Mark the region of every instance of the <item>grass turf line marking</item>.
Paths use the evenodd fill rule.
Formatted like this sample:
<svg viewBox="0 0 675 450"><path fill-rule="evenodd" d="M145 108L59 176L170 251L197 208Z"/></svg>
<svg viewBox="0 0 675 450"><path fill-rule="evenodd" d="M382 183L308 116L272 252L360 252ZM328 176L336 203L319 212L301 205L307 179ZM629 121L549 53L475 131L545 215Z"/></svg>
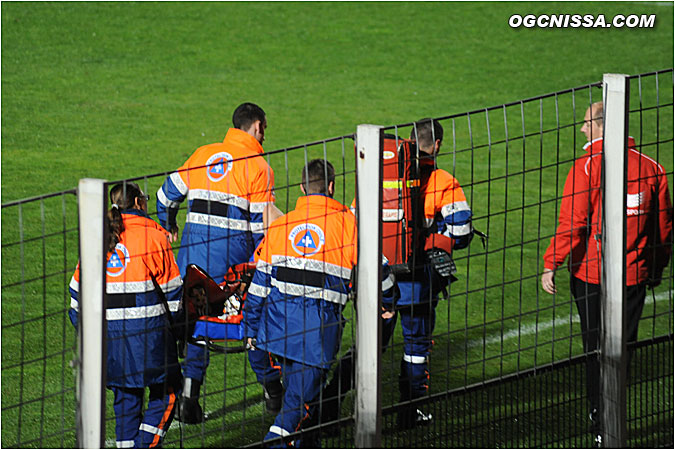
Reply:
<svg viewBox="0 0 675 450"><path fill-rule="evenodd" d="M514 329L508 331L502 335L494 334L484 339L477 339L469 341L467 345L468 348L474 348L483 344L488 345L498 343L503 339L506 340L521 336L534 334L538 331L544 331L554 327L570 324L570 317L560 317L553 320L536 324L529 324L521 326L520 330ZM667 300L672 296L673 291L657 294L654 298L648 293L644 304L652 304L654 300L658 302ZM105 443L106 447L115 447L116 442L115 439L107 439ZM173 420L168 430L177 428L181 425L177 420ZM579 318L576 313L572 319L572 323L579 323ZM204 415L206 420L211 412L205 410Z"/></svg>
<svg viewBox="0 0 675 450"><path fill-rule="evenodd" d="M574 314L573 317L559 317L555 319L544 322L526 324L522 324L518 329L512 329L502 334L492 334L482 339L475 339L468 341L467 348L474 348L483 345L489 345L498 343L504 340L515 338L519 336L525 336L530 335L556 327L570 324L570 322L577 323L580 321L578 314ZM673 291L656 294L654 299L648 292L644 305L653 303L655 299L658 302L669 299L672 295Z"/></svg>

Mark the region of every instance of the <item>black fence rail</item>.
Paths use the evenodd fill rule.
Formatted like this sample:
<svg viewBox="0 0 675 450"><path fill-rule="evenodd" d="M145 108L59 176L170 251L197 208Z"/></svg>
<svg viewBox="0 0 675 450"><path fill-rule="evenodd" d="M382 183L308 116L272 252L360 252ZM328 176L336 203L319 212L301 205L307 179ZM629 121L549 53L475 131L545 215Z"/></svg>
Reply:
<svg viewBox="0 0 675 450"><path fill-rule="evenodd" d="M457 277L436 305L429 363L429 388L427 394L411 402L401 399L398 380L405 343L399 321L381 358L382 447L588 447L592 445L586 385L586 361L596 353L584 353L576 305L568 290L569 276L564 269L557 274L558 294L552 297L541 290L542 256L554 234L566 175L587 140L580 132L587 106L603 98L599 82L517 102L437 118L446 131L435 164L458 179L473 213L473 226L489 236L485 242L476 237L467 248L453 253ZM70 306L69 283L79 257L77 201L74 190L2 205L2 447L75 447L77 398L71 361L76 359L76 333L67 316ZM627 389L628 447L673 447L673 264L666 268L662 284L648 294L639 328L639 343L633 345ZM246 353L229 354L213 353L198 397L206 420L191 426L174 420L162 444L166 448L260 447L276 416L266 411L263 391L249 364ZM639 150L664 166L669 184L673 188L673 71L668 70L631 77L629 128ZM265 158L275 173L277 206L284 212L292 210L300 193L301 170L313 158L329 159L336 168L335 199L348 207L355 196L354 136L348 135L265 153ZM344 388L331 420L319 420L287 438L338 448L355 446L354 392ZM155 194L174 168L134 179L151 196L149 214L156 220ZM434 419L426 426L401 431L398 415L412 406ZM344 310L345 326L339 357L348 355L355 341L353 302ZM106 398L106 447L115 447L115 419L110 392ZM385 128L385 132L407 139L414 130L412 122ZM182 229L187 211L187 200L179 208L177 221ZM314 402L320 406L332 399L322 396ZM334 367L327 380L340 372Z"/></svg>
<svg viewBox="0 0 675 450"><path fill-rule="evenodd" d="M403 432L397 429L396 418L399 408L394 406L383 409L383 447L390 448L587 448L594 445L589 429L590 420L586 411L585 372L586 355L580 355L567 360L427 397L415 403L434 417L448 419L434 421L430 426ZM671 335L631 344L632 357L628 390L629 432L627 448L673 448L673 340ZM346 421L339 425L327 426L321 433L321 444L328 448L352 447L353 441L353 422Z"/></svg>
<svg viewBox="0 0 675 450"><path fill-rule="evenodd" d="M76 432L74 419L77 403L75 388L75 373L70 363L76 356L75 337L67 316L70 300L68 284L77 260L78 245L77 202L74 190L8 203L2 206L2 447L66 447L74 445Z"/></svg>

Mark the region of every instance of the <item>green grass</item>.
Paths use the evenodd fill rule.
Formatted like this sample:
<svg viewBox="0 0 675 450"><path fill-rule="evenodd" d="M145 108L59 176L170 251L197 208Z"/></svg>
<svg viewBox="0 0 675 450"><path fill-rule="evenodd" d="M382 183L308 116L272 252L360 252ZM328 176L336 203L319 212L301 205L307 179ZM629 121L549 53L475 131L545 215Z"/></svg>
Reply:
<svg viewBox="0 0 675 450"><path fill-rule="evenodd" d="M147 176L140 182L149 194L200 145L223 140L235 106L251 100L266 109L269 125L265 147L267 151L353 133L360 122L391 125L428 117L448 116L599 81L605 72L635 74L673 67L673 6L656 3L381 3L2 3L2 203L73 188L83 176L113 180ZM447 132L438 164L458 176L476 216L475 226L491 235L486 251L476 239L468 251L456 253L461 280L453 286L450 299L439 304L432 368L433 393L560 359L582 351L576 312L567 292L567 273L557 277L561 293L552 298L537 289L542 255L556 224L559 197L566 174L583 141L578 125L538 135L556 127L556 110L562 126L579 121L590 98L588 89L572 95L525 104L521 113L519 105L504 110L472 114L470 132L466 115L442 121ZM67 363L73 358L74 333L64 314L69 304L67 284L77 261L77 213L74 195L2 209L2 447L74 447L74 376ZM185 427L184 444L189 447L237 446L258 441L273 418L262 414L260 389L242 356L215 356L208 374L206 408L213 414L203 427ZM655 29L510 29L507 18L514 14L657 14ZM673 170L672 107L654 111L631 115L631 133L640 122L638 143L647 145L659 138L671 141L643 150ZM301 149L268 157L275 174L278 203L282 210L291 209L300 193L297 184L305 157ZM349 204L354 192L352 140L308 146L308 159L327 154L339 172L336 198ZM656 301L645 308L654 319L642 321L641 338L672 332L672 301ZM399 347L385 355L384 405L395 402ZM639 90L631 85L631 107L655 105L654 77ZM489 336L557 319L556 326L493 342ZM672 76L660 76L659 102L672 102ZM167 436L167 446L177 446L178 429ZM346 329L344 347L353 339L351 325ZM114 421L107 423L107 438L114 438ZM658 292L673 290L670 282ZM394 345L402 343L397 329ZM600 100L597 88L590 95Z"/></svg>
<svg viewBox="0 0 675 450"><path fill-rule="evenodd" d="M615 3L377 3L197 3L193 4L113 3L9 3L2 6L3 86L2 142L2 200L6 201L75 187L79 177L125 178L177 168L197 146L223 139L235 105L248 100L261 104L269 116L267 150L353 132L358 123L391 124L485 107L597 81L607 72L634 74L672 66L673 38L672 5ZM512 13L577 13L581 10L589 14L658 14L655 29L511 29L506 22ZM21 182L26 173L40 175L40 183Z"/></svg>

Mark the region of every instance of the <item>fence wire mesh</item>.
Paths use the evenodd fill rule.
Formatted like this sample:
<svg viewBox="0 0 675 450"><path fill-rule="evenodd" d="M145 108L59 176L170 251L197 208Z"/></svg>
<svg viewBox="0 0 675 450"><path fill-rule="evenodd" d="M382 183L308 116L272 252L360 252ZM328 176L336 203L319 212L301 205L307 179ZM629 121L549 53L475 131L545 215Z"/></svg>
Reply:
<svg viewBox="0 0 675 450"><path fill-rule="evenodd" d="M590 447L585 363L593 354L584 352L576 305L568 290L569 274L563 269L556 274L558 293L552 297L541 290L542 257L556 229L566 175L587 139L579 132L588 106L603 99L601 85L596 83L518 102L437 118L446 132L434 164L457 178L473 214L473 227L489 236L484 243L477 236L468 247L453 253L457 277L435 307L427 393L411 403L400 396L399 376L404 348L400 317L382 356L383 447ZM2 205L2 388L2 447L67 447L75 445L75 375L70 363L75 357L75 332L67 317L70 301L68 286L78 258L77 204L74 190ZM673 348L673 263L664 270L663 282L647 296L632 357L628 393L628 447L673 446ZM212 352L198 398L206 420L193 426L174 420L163 441L164 447L260 447L276 416L266 411L264 392L245 354ZM637 149L665 167L670 188L673 184L673 74L672 70L630 77L629 134L635 138ZM335 168L335 200L349 206L355 195L354 136L343 136L265 153L265 159L275 173L276 205L284 212L294 210L300 191L302 169L312 158L328 159ZM353 301L344 310L345 328L339 353L344 367L333 364L326 381L337 380L337 390L321 394L313 403L324 407L294 438L328 447L354 446L354 396L349 366L354 350ZM429 426L402 431L398 418L402 410L411 405L434 419ZM149 215L157 220L154 195L173 171L133 179L151 197ZM115 417L111 393L106 398L106 447L115 447ZM415 131L412 122L385 128L385 132L406 140ZM177 223L183 228L187 214L187 200L178 208Z"/></svg>
<svg viewBox="0 0 675 450"><path fill-rule="evenodd" d="M74 414L76 407L74 372L70 364L74 356L75 338L66 315L70 303L67 287L78 253L77 199L74 190L10 203L2 205L2 447L56 447L73 446L75 439Z"/></svg>
<svg viewBox="0 0 675 450"><path fill-rule="evenodd" d="M568 292L569 274L564 269L556 272L557 295L551 296L541 289L542 258L556 228L567 174L574 160L582 155L586 137L580 132L587 107L602 100L601 84L593 84L544 96L463 114L437 118L446 130L442 146L436 158L436 166L452 174L462 186L472 210L474 227L489 235L484 248L476 238L468 249L453 252L459 280L451 284L446 297L435 309L436 320L430 357L429 398L443 397L471 386L500 385L504 379L577 358L584 353L580 324L574 297ZM411 435L405 434L400 438L390 437L386 446L419 446L427 438L442 446L589 446L590 412L584 380L553 370L552 375L535 379L540 400L548 399L549 404L568 405L576 414L561 422L540 421L531 425L531 441L520 441L495 423L508 417L498 409L484 408L486 400L471 399L468 411L479 411L485 427L471 428L471 424L457 423L457 414L449 409L425 411L422 401L416 402L422 412L433 415L450 428L439 441L433 441L439 432L434 428ZM668 182L672 187L672 70L638 76L631 79L631 111L628 119L630 135L635 137L637 150L666 167ZM647 298L639 328L639 340L672 335L672 267L671 263L664 271L663 281ZM396 333L383 358L385 386L396 386L404 340ZM517 409L514 419L522 422L530 414L536 415L543 408L512 391L501 407ZM384 388L385 404L401 408L404 396L396 390ZM406 124L385 129L405 138L411 134L411 125ZM667 444L672 438L672 428L663 424L657 441ZM454 440L468 428L474 441ZM666 372L660 381L672 387L671 375ZM584 433L583 440L568 441L566 436ZM561 382L576 389L560 389ZM656 383L648 389L658 390L660 384ZM495 441L490 437L495 431L499 437ZM653 411L661 411L657 401ZM594 351L584 356L592 359Z"/></svg>
<svg viewBox="0 0 675 450"><path fill-rule="evenodd" d="M564 269L556 272L557 295L552 296L541 290L542 257L552 238L563 198L563 186L573 161L581 155L586 139L580 131L587 108L602 99L601 84L593 84L545 96L458 115L438 118L446 131L442 146L436 158L437 167L451 173L461 185L473 212L473 226L489 235L484 248L476 238L467 250L453 252L459 280L451 284L446 298L437 304L430 363L429 398L463 390L467 386L500 383L505 378L574 359L584 353L580 324L574 297L568 292L569 274ZM483 408L481 400L473 400L470 411L480 410L481 418L489 427L471 430L474 441L455 440L451 430L436 443L445 446L528 446L591 445L593 441L583 440L572 442L550 437L573 435L580 431L590 437L588 394L578 380L554 372L551 377L536 378L540 397L561 393L551 404L577 405L575 419L547 424L541 421L530 429L535 440L527 443L509 435L508 428L498 432L500 441L490 441L490 433L499 430L495 422L505 418L498 409ZM672 70L633 77L631 81L631 111L628 119L630 135L635 137L637 150L666 168L668 183L672 187ZM639 328L639 340L672 335L672 267L671 263L664 271L663 281L647 298ZM395 386L404 342L396 332L394 338L383 357L385 386ZM515 392L501 406L516 408L522 417L536 413L542 407L529 403ZM425 442L405 433L403 438L391 438L386 446L417 446ZM398 389L384 389L385 405L403 406ZM457 415L449 410L433 412L431 408L428 413L436 416L444 424L455 424ZM406 139L411 133L411 125L401 125L386 129ZM672 427L661 427L660 437L666 445L672 438ZM417 432L433 441L438 431ZM461 433L468 425L461 424L450 428ZM560 382L578 387L574 389L560 389ZM671 387L669 372L660 380ZM546 437L536 438L539 426ZM592 358L595 352L589 352L585 357Z"/></svg>
<svg viewBox="0 0 675 450"><path fill-rule="evenodd" d="M203 423L192 425L174 421L172 429L180 432L170 433L164 441L165 446L191 446L204 447L225 445L235 447L260 445L273 424L276 414L267 411L264 390L249 362L246 353L228 353L212 352L198 398L206 418ZM265 158L275 174L275 186L276 204L283 212L289 212L296 208L296 201L302 196L301 181L306 164L315 159L328 160L335 170L333 198L338 202L348 206L354 197L355 180L354 159L354 141L352 135L333 138L266 153ZM345 339L353 341L352 320L353 314L352 305L348 303L344 312ZM185 223L188 200L178 209L177 224ZM308 325L289 334L301 336L316 331L316 327ZM281 243L266 241L265 250ZM273 363L275 367L283 366L281 358L276 358ZM304 293L311 296L317 289L308 287ZM154 180L148 184L160 185L163 180ZM288 369L290 377L300 369ZM283 270L290 272L296 270L290 265ZM311 234L315 240L322 237ZM318 239L314 245L320 246ZM310 403L309 398L302 403Z"/></svg>

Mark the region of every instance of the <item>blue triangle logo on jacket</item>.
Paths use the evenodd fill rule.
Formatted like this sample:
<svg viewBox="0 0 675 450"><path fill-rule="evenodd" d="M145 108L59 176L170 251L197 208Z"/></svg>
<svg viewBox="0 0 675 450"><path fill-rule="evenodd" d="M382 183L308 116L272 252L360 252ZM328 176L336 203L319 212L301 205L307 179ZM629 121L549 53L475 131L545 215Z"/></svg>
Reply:
<svg viewBox="0 0 675 450"><path fill-rule="evenodd" d="M110 258L107 265L108 268L118 268L123 267L123 265L119 257L116 253L113 253Z"/></svg>
<svg viewBox="0 0 675 450"><path fill-rule="evenodd" d="M219 163L215 164L210 167L210 173L220 175L224 174L224 167L222 158L221 158Z"/></svg>
<svg viewBox="0 0 675 450"><path fill-rule="evenodd" d="M307 230L305 234L299 242L299 246L306 247L304 248L316 249L316 245L310 234L309 230Z"/></svg>

